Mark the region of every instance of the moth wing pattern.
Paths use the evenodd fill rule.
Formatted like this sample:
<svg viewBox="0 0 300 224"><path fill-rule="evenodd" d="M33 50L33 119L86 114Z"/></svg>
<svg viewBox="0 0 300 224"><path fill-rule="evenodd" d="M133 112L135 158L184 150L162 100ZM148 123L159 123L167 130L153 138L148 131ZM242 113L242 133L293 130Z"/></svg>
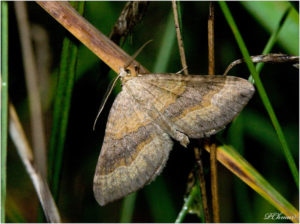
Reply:
<svg viewBox="0 0 300 224"><path fill-rule="evenodd" d="M139 82L143 83L143 94L149 94L149 100L152 96L153 105L161 111L162 116L166 117L175 127L179 131L185 134L190 138L197 138L208 137L220 131L238 115L254 94L254 88L252 84L246 80L238 77L228 76L190 75L186 76L177 74L150 74L139 77Z"/></svg>
<svg viewBox="0 0 300 224"><path fill-rule="evenodd" d="M141 188L146 184L152 181L162 170L165 165L173 145L171 137L186 146L191 138L198 138L207 137L218 132L234 119L247 103L254 93L254 86L245 79L229 76L185 75L171 74L147 74L140 76L128 78L123 84L122 90L115 100L111 109L108 120L103 144L96 169L94 180L94 194L99 204L104 205L127 195Z"/></svg>
<svg viewBox="0 0 300 224"><path fill-rule="evenodd" d="M104 205L110 202L118 199L138 190L151 181L161 172L168 158L170 150L172 149L173 143L168 134L163 131L158 125L156 125L143 109L138 105L124 87L123 90L119 93L112 106L107 123L104 140L98 161L94 178L94 194L96 199L100 205Z"/></svg>

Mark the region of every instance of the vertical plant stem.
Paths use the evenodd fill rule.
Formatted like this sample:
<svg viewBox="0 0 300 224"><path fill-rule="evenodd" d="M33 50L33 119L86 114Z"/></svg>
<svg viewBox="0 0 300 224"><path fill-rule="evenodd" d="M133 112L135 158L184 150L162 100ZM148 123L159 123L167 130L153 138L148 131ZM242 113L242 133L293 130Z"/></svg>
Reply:
<svg viewBox="0 0 300 224"><path fill-rule="evenodd" d="M288 16L291 9L291 7L288 7L282 16L282 17L279 22L276 28L272 33L262 53L262 55L264 55L270 53L272 49L275 44L281 29L283 27L284 23L287 19ZM258 74L259 74L262 69L264 65L264 63L258 63L256 66L256 70ZM250 74L250 78L249 76L248 80L253 83L254 81L252 76Z"/></svg>
<svg viewBox="0 0 300 224"><path fill-rule="evenodd" d="M216 156L217 152L216 151L217 149L216 144L212 144L211 146L210 144L210 157L211 175L211 185L212 203L213 222L218 223L220 222L219 209L218 187L217 165Z"/></svg>
<svg viewBox="0 0 300 224"><path fill-rule="evenodd" d="M38 86L38 82L36 62L34 57L33 48L30 37L30 28L27 13L26 2L15 2L15 8L21 41L23 61L24 66L25 70L25 77L29 100L30 113L31 117L31 123L33 142L33 148L35 159L36 165L42 176L46 178L47 171L46 173L47 167L45 133L44 129L42 111L41 101L39 88Z"/></svg>
<svg viewBox="0 0 300 224"><path fill-rule="evenodd" d="M2 58L1 65L1 81L0 79L1 85L1 125L1 223L5 223L5 213L6 191L6 174L7 144L7 136L8 130L7 132L8 123L7 125L8 117L8 3L3 1L1 3L1 54Z"/></svg>
<svg viewBox="0 0 300 224"><path fill-rule="evenodd" d="M201 198L201 195L199 191L199 187L197 183L196 185L193 186L192 189L187 198L185 198L185 200L181 210L177 217L175 221L175 223L182 223L184 219L184 218L188 212L191 205L195 198L200 195Z"/></svg>
<svg viewBox="0 0 300 224"><path fill-rule="evenodd" d="M152 72L161 72L166 70L171 55L171 51L174 45L175 39L175 30L173 24L173 19L172 12L170 12L168 16L164 32L160 49L154 66L152 70Z"/></svg>
<svg viewBox="0 0 300 224"><path fill-rule="evenodd" d="M198 176L200 185L202 202L203 212L205 219L205 223L209 223L210 221L210 217L208 205L206 189L206 185L204 175L204 171L202 161L200 148L194 147L194 152L196 160L198 167Z"/></svg>
<svg viewBox="0 0 300 224"><path fill-rule="evenodd" d="M131 222L134 209L134 207L137 193L133 193L127 196L127 197L123 199L122 206L121 214L120 223L127 223Z"/></svg>
<svg viewBox="0 0 300 224"><path fill-rule="evenodd" d="M75 77L75 70L77 59L78 46L76 44L72 43L70 39L66 37L63 42L63 46L59 74L58 84L55 98L54 107L53 123L50 141L49 154L49 167L48 169L49 173L50 185L53 195L54 199L57 200L58 196L60 177L63 157L65 141L66 140L69 115L72 93ZM84 7L84 2L73 2L74 6L79 10L82 15Z"/></svg>
<svg viewBox="0 0 300 224"><path fill-rule="evenodd" d="M212 208L213 222L218 223L220 222L219 211L218 189L218 180L217 167L216 152L217 149L215 144L211 145L210 157L211 179L211 184L212 204ZM215 75L215 67L214 46L214 19L215 21L214 14L214 7L213 2L210 2L209 7L208 29L208 63L209 61L208 68L208 74L211 75Z"/></svg>
<svg viewBox="0 0 300 224"><path fill-rule="evenodd" d="M183 70L185 75L188 75L188 70L185 53L184 49L184 45L181 33L182 29L182 28L179 23L179 19L181 22L181 18L179 18L179 12L178 14L179 7L177 7L177 2L174 0L172 0L172 4L174 17L175 27L177 36L179 52L180 52L180 56Z"/></svg>
<svg viewBox="0 0 300 224"><path fill-rule="evenodd" d="M266 92L257 72L253 63L251 60L249 53L247 49L235 22L228 7L226 3L222 1L223 2L219 2L220 6L229 25L235 37L240 49L249 69L251 74L255 81L258 92L267 111L280 141L286 159L297 187L299 190L299 177L298 170L288 145L281 127L276 116L272 106Z"/></svg>
<svg viewBox="0 0 300 224"><path fill-rule="evenodd" d="M214 11L214 7L213 2L210 2L209 9L208 27L208 74L210 75L214 75L215 73L215 65L214 48Z"/></svg>

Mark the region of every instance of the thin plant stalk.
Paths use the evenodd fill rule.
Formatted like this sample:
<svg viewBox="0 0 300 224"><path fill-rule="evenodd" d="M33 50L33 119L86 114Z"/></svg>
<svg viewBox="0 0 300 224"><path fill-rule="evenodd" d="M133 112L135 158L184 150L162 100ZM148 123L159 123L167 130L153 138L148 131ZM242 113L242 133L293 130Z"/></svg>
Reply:
<svg viewBox="0 0 300 224"><path fill-rule="evenodd" d="M279 34L281 30L281 29L286 21L288 16L291 9L291 7L288 7L282 16L282 17L279 22L276 28L272 33L262 53L262 55L266 55L266 54L270 53L277 40ZM262 69L264 65L264 63L258 63L256 66L256 70L259 75ZM247 79L251 82L253 82L254 81L252 76L250 75L251 76Z"/></svg>
<svg viewBox="0 0 300 224"><path fill-rule="evenodd" d="M124 199L122 205L121 214L120 223L127 223L131 222L133 214L136 198L137 195L135 191L134 193L133 193L129 195L125 198Z"/></svg>
<svg viewBox="0 0 300 224"><path fill-rule="evenodd" d="M191 191L187 197L186 199L185 197L184 203L181 210L180 211L175 221L175 223L182 223L185 217L189 211L189 209L191 205L195 199L195 198L200 196L201 198L201 195L199 191L199 187L197 184L193 186Z"/></svg>
<svg viewBox="0 0 300 224"><path fill-rule="evenodd" d="M32 151L28 142L26 136L19 119L14 107L11 103L9 109L10 120L9 125L9 131L11 138L15 145L18 153L23 163L36 191L38 197L43 208L47 221L52 222L61 222L60 216L58 210L47 183L46 180L34 166L34 157Z"/></svg>
<svg viewBox="0 0 300 224"><path fill-rule="evenodd" d="M213 2L210 2L209 6L209 10L208 27L208 75L215 75L215 63L214 46L214 19L215 21L214 13L214 9Z"/></svg>
<svg viewBox="0 0 300 224"><path fill-rule="evenodd" d="M0 78L1 86L0 85L1 93L1 149L1 223L5 223L5 213L6 191L6 173L7 169L6 168L7 150L8 116L8 3L3 1L1 3L1 54L2 58L1 65L1 80Z"/></svg>
<svg viewBox="0 0 300 224"><path fill-rule="evenodd" d="M255 81L258 92L271 120L283 149L283 153L286 159L297 187L299 190L299 175L297 167L293 158L285 137L281 127L276 116L270 101L266 92L253 63L251 60L249 53L247 49L235 22L228 7L226 3L222 1L223 2L219 2L220 6L229 25L239 46L243 56L249 69L251 74Z"/></svg>
<svg viewBox="0 0 300 224"><path fill-rule="evenodd" d="M179 2L177 3L176 0L172 0L172 4L174 17L175 28L177 37L178 45L180 56L182 67L184 69L183 71L185 75L188 75L188 70L185 53L184 49L184 45L181 32L182 31L182 27L180 25L179 21L181 21L181 17L180 19L179 16L178 10L180 9L176 5L180 3Z"/></svg>
<svg viewBox="0 0 300 224"><path fill-rule="evenodd" d="M41 98L39 89L37 69L36 62L33 51L33 47L31 42L30 33L30 29L26 5L28 3L22 2L15 2L15 8L20 36L21 41L24 69L25 67L25 77L27 90L28 94L31 119L30 118L31 123L33 143L33 148L35 156L35 161L38 168L42 176L46 178L47 174L46 143L45 132L44 128L41 102Z"/></svg>
<svg viewBox="0 0 300 224"><path fill-rule="evenodd" d="M212 145L210 152L210 157L211 179L211 184L212 206L212 210L213 222L218 223L220 222L219 210L218 185L217 163L216 154L216 145L212 143L211 147ZM214 7L213 2L210 2L209 7L208 29L208 75L215 75L215 64L214 45L214 21L215 23Z"/></svg>
<svg viewBox="0 0 300 224"><path fill-rule="evenodd" d="M198 147L194 147L194 151L195 157L198 167L198 177L200 186L202 203L203 212L202 213L204 217L205 223L209 223L210 221L210 215L208 205L207 195L206 190L206 184L204 176L204 170L201 155L202 151Z"/></svg>
<svg viewBox="0 0 300 224"><path fill-rule="evenodd" d="M161 46L156 59L154 66L152 70L154 70L151 72L162 72L166 70L167 68L168 63L171 56L171 51L174 45L175 39L175 31L173 23L173 16L171 12L170 12L167 19L165 30L164 34L163 34Z"/></svg>
<svg viewBox="0 0 300 224"><path fill-rule="evenodd" d="M63 47L62 51L60 68L59 73L59 77L55 100L54 103L54 110L52 131L50 139L49 156L49 167L48 169L51 189L53 193L55 200L57 200L58 196L59 187L61 170L62 165L65 142L67 134L67 129L68 125L69 115L71 100L75 77L75 71L77 59L78 46L74 43L68 38L65 38L63 42ZM81 13L83 13L84 6L84 2L73 2Z"/></svg>

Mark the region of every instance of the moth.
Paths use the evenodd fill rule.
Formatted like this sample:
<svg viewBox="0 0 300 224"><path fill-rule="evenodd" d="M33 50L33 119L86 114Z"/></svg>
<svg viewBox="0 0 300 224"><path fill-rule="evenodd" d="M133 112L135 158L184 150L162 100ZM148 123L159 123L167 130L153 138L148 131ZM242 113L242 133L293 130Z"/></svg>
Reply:
<svg viewBox="0 0 300 224"><path fill-rule="evenodd" d="M195 139L211 136L221 130L237 116L253 95L255 90L252 84L246 80L238 77L226 76L191 75L169 74L146 74L133 76L122 67L120 74L122 85L122 90L117 96L110 111L106 127L104 140L95 173L93 189L96 200L102 206L136 191L152 181L161 173L166 163L173 144L172 139L178 141L182 146L187 147L190 137Z"/></svg>

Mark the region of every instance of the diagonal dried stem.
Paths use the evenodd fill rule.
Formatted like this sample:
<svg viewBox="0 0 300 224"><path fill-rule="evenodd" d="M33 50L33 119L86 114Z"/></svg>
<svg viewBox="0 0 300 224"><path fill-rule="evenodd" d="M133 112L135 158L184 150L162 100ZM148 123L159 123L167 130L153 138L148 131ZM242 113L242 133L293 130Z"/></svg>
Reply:
<svg viewBox="0 0 300 224"><path fill-rule="evenodd" d="M34 157L33 156L32 151L27 140L25 133L22 127L14 107L11 103L9 106L9 113L10 117L9 124L9 132L12 139L16 147L18 153L32 181L32 182L42 206L46 217L49 222L61 222L60 217L56 205L52 196L48 185L44 177L40 173L33 165L34 161Z"/></svg>
<svg viewBox="0 0 300 224"><path fill-rule="evenodd" d="M98 30L84 18L78 14L76 10L67 2L58 1L37 1L36 3L38 4L71 33L79 40L84 44L104 62L112 69L117 73L119 73L119 69L121 68L132 58L127 54L118 46L107 37ZM138 67L140 73L149 73L145 68L136 61L134 61L128 68L133 75L137 75L135 67Z"/></svg>

